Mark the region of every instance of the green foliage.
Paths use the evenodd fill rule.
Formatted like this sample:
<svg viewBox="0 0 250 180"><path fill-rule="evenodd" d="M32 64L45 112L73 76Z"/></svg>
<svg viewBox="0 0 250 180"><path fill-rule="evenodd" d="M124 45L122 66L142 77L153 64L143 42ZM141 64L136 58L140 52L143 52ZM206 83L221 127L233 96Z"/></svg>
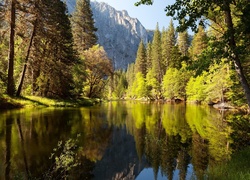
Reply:
<svg viewBox="0 0 250 180"><path fill-rule="evenodd" d="M131 95L137 98L139 98L146 97L147 95L147 90L145 78L144 78L142 73L141 72L137 72L139 73L136 73L136 77L134 82L133 83Z"/></svg>
<svg viewBox="0 0 250 180"><path fill-rule="evenodd" d="M69 174L69 170L70 171L74 168L80 165L80 160L79 162L78 156L76 152L77 148L78 139L74 140L75 139L70 139L65 142L61 141L59 141L57 147L53 149L53 153L51 155L50 160L51 158L54 162L54 166L52 168L51 172L47 173L46 175L47 177L45 178L50 178L59 177L63 179L68 178Z"/></svg>
<svg viewBox="0 0 250 180"><path fill-rule="evenodd" d="M86 50L90 48L94 45L97 44L97 37L95 33L97 30L94 26L94 22L93 15L90 4L90 0L76 0L76 5L75 10L72 14L71 21L73 34L74 40L76 47L77 51L81 56L85 49Z"/></svg>
<svg viewBox="0 0 250 180"><path fill-rule="evenodd" d="M163 74L161 66L162 60L162 52L160 44L161 44L161 32L159 31L159 27L157 23L156 28L154 34L154 35L152 43L152 72L159 83L161 83Z"/></svg>
<svg viewBox="0 0 250 180"><path fill-rule="evenodd" d="M218 48L225 59L226 58L234 62L236 72L239 78L241 85L244 90L245 96L247 100L248 105L250 108L250 89L249 84L247 80L247 75L246 71L242 65L242 61L243 62L248 53L249 47L249 22L248 17L250 6L248 1L216 1L214 0L210 1L200 0L188 1L176 0L173 4L169 5L165 9L167 16L172 16L176 20L178 20L179 24L176 30L182 32L190 28L194 31L198 30L198 34L195 35L193 42L192 52L193 60L197 59L196 55L201 54L202 50L208 46L203 41L206 37L205 33L201 33L203 28L207 23L211 23L211 26L214 30L214 39L216 43L222 46L216 46L217 50ZM204 69L199 68L201 64L204 68L208 68L211 63L207 62L202 62L200 63L194 64L199 66L194 69L200 70L195 75L200 75ZM135 5L146 4L148 5L154 2L150 0L141 0ZM221 55L215 59L222 59ZM207 57L206 60L210 60Z"/></svg>
<svg viewBox="0 0 250 180"><path fill-rule="evenodd" d="M120 70L119 70L114 73L115 74L113 78L113 84L111 85L113 89L112 92L112 98L124 98L126 94L126 90L128 85L128 83L126 79L126 75L124 71Z"/></svg>
<svg viewBox="0 0 250 180"><path fill-rule="evenodd" d="M148 70L152 68L152 43L150 42L148 42L146 47L146 51L147 65L147 73L148 71Z"/></svg>
<svg viewBox="0 0 250 180"><path fill-rule="evenodd" d="M164 74L162 86L163 92L164 97L168 99L172 99L178 96L178 89L177 91L178 87L179 83L178 84L179 77L179 73L177 69L173 68L168 68L168 71L167 69L165 76Z"/></svg>
<svg viewBox="0 0 250 180"><path fill-rule="evenodd" d="M38 24L36 36L34 38L33 46L31 55L32 61L28 74L30 78L25 82L32 85L32 90L34 94L47 97L60 97L67 98L72 97L72 90L74 86L73 77L71 72L74 65L78 59L76 53L73 48L73 38L71 30L71 27L68 15L66 13L66 5L59 0L53 1L49 1L45 0L42 2L37 4L37 14Z"/></svg>
<svg viewBox="0 0 250 180"><path fill-rule="evenodd" d="M98 98L102 97L102 93L103 93L108 82L108 77L112 75L113 73L113 67L111 62L103 48L104 47L98 46L100 45L96 45L91 48L87 50L85 50L83 55L84 57L84 63L86 68L85 75L85 80L83 88L84 95L90 98Z"/></svg>
<svg viewBox="0 0 250 180"><path fill-rule="evenodd" d="M141 40L141 41L138 48L137 55L135 62L135 73L141 72L145 78L146 75L147 67L147 62L146 51L143 40Z"/></svg>
<svg viewBox="0 0 250 180"><path fill-rule="evenodd" d="M152 69L150 69L147 74L146 77L146 81L147 89L149 97L154 98L156 98L160 96L159 91L158 91L160 88L160 84L157 80L154 74L153 73Z"/></svg>
<svg viewBox="0 0 250 180"><path fill-rule="evenodd" d="M209 168L208 174L209 178L213 179L228 180L236 180L234 179L241 180L245 180L250 179L250 175L249 168L250 168L249 164L250 152L250 148L248 147L241 151L236 153L232 156L231 160L227 161L228 162L223 162L219 164L211 165Z"/></svg>
<svg viewBox="0 0 250 180"><path fill-rule="evenodd" d="M162 90L164 97L168 99L181 98L185 100L186 100L186 86L191 76L191 72L187 70L187 65L183 61L181 69L179 70L175 68L169 68L163 78L162 89Z"/></svg>
<svg viewBox="0 0 250 180"><path fill-rule="evenodd" d="M134 81L135 77L135 65L136 64L132 63L130 65L129 63L126 73L126 78L128 83L128 87L131 87Z"/></svg>
<svg viewBox="0 0 250 180"><path fill-rule="evenodd" d="M73 94L77 95L78 96L83 95L84 82L86 81L86 74L84 62L81 58L81 62L78 63L74 65L72 72L73 70L73 77L74 85Z"/></svg>
<svg viewBox="0 0 250 180"><path fill-rule="evenodd" d="M167 54L165 61L165 64L167 68L178 68L180 67L176 64L180 64L178 53L179 53L178 48L176 46L176 32L174 26L173 21L171 20L168 27L165 41L166 41L166 46L163 48L166 48Z"/></svg>
<svg viewBox="0 0 250 180"><path fill-rule="evenodd" d="M186 31L179 33L178 34L178 41L177 39L179 49L183 57L184 56L188 56L188 50L190 45L189 44L189 38L188 40L189 36L187 30Z"/></svg>
<svg viewBox="0 0 250 180"><path fill-rule="evenodd" d="M192 55L194 62L200 54L206 49L207 45L207 35L203 27L201 26L199 26L198 31L194 36L192 42L191 53L191 57Z"/></svg>
<svg viewBox="0 0 250 180"><path fill-rule="evenodd" d="M206 92L206 79L207 73L204 72L203 74L194 78L195 77L191 77L187 84L186 90L187 98L188 100L193 101L199 101L197 102L203 101L205 100L207 95Z"/></svg>
<svg viewBox="0 0 250 180"><path fill-rule="evenodd" d="M200 75L196 77L192 77L189 81L186 88L187 92L188 100L193 101L198 101L198 102L206 100L207 101L219 101L217 100L224 102L225 98L226 97L230 97L231 93L232 93L231 88L233 84L233 82L231 78L232 72L228 63L223 62L219 64L215 64L211 65L208 72L202 71L204 72Z"/></svg>
<svg viewBox="0 0 250 180"><path fill-rule="evenodd" d="M223 62L223 61L219 64L215 64L211 66L210 67L209 74L207 77L207 86L206 90L207 94L207 99L214 99L218 98L220 101L224 102L224 96L229 92L231 87L233 84L231 77L232 72L231 72L229 64Z"/></svg>

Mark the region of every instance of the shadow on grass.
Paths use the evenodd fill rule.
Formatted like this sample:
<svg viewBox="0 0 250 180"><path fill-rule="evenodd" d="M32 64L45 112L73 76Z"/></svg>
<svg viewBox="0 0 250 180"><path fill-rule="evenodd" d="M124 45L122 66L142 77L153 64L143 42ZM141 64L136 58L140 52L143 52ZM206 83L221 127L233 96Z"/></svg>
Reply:
<svg viewBox="0 0 250 180"><path fill-rule="evenodd" d="M0 110L13 109L21 108L24 106L20 103L18 103L12 100L13 99L1 98L0 96Z"/></svg>
<svg viewBox="0 0 250 180"><path fill-rule="evenodd" d="M49 105L46 104L36 100L26 97L20 96L22 97L16 97L16 99L22 100L29 101L35 104L48 107Z"/></svg>

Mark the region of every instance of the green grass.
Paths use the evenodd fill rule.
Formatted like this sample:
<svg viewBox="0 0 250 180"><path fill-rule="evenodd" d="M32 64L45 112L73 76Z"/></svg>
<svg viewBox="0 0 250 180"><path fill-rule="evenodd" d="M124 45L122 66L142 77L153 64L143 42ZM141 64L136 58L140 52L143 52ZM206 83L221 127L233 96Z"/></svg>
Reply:
<svg viewBox="0 0 250 180"><path fill-rule="evenodd" d="M0 109L9 109L20 108L24 106L19 102L14 99L9 97L5 95L2 95L0 98Z"/></svg>
<svg viewBox="0 0 250 180"><path fill-rule="evenodd" d="M216 180L250 180L250 147L248 147L243 150L234 154L233 155L230 161L226 162L227 163L222 163L209 168L208 175L209 178L207 179Z"/></svg>
<svg viewBox="0 0 250 180"><path fill-rule="evenodd" d="M83 98L68 100L70 99L64 100L66 99L53 99L35 96L15 97L11 97L4 95L1 97L0 98L0 109L9 109L27 107L75 107L90 106L98 102L98 100L92 99Z"/></svg>

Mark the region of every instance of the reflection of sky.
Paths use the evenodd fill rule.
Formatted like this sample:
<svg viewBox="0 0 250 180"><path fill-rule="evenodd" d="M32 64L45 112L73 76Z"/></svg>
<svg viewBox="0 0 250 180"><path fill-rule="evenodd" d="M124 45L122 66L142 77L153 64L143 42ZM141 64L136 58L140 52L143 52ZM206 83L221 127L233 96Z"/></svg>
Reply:
<svg viewBox="0 0 250 180"><path fill-rule="evenodd" d="M146 168L142 170L140 174L136 177L136 180L154 180L154 175L153 168ZM193 167L192 164L189 164L188 166L186 178L187 180L192 179L194 179ZM162 175L160 171L159 171L157 176L157 180L164 180L169 179L166 176ZM179 177L179 170L177 169L174 171L173 180L177 180L181 179Z"/></svg>

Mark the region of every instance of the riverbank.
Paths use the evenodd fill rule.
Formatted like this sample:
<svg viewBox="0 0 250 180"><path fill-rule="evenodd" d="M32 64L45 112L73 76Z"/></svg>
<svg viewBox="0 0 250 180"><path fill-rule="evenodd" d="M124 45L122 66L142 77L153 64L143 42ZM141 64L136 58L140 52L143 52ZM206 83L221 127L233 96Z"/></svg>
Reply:
<svg viewBox="0 0 250 180"><path fill-rule="evenodd" d="M250 166L249 162L250 156L250 147L246 147L246 148L238 152L234 153L229 161L225 163L225 162L216 165L209 168L209 170L208 175L209 179L231 180L245 180L250 179L250 170L249 172Z"/></svg>
<svg viewBox="0 0 250 180"><path fill-rule="evenodd" d="M91 106L95 104L100 102L100 100L98 99L89 99L85 98L71 99L52 99L41 97L35 96L15 97L10 97L5 95L1 97L0 98L0 109L14 109L28 107L76 107Z"/></svg>

